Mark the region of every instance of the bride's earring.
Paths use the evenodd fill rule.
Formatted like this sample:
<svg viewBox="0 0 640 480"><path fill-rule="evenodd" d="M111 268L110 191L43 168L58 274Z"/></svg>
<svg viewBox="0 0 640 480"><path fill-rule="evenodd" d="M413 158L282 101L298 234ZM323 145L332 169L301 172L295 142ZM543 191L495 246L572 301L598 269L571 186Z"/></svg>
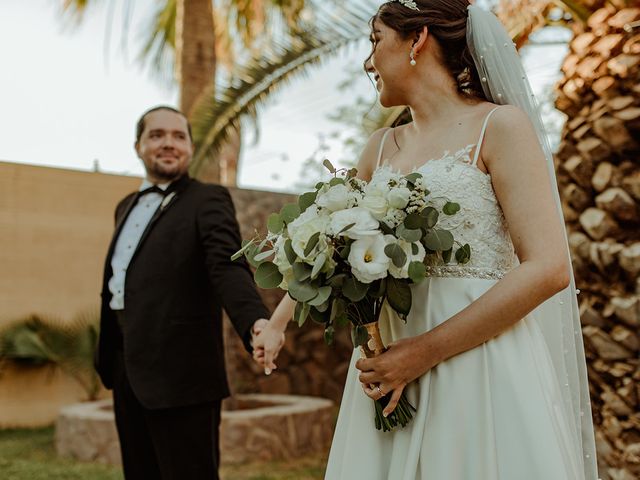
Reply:
<svg viewBox="0 0 640 480"><path fill-rule="evenodd" d="M410 62L411 66L415 66L417 63L414 56L414 53L413 48L410 53Z"/></svg>

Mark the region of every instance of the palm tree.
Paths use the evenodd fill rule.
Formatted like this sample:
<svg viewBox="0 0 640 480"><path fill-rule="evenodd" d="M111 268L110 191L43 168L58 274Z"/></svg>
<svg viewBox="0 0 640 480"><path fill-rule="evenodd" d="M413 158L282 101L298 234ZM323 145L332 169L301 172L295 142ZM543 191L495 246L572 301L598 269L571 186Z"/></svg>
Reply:
<svg viewBox="0 0 640 480"><path fill-rule="evenodd" d="M197 102L205 90L210 92L215 86L218 58L222 58L228 67L237 54L233 47L235 38L231 31L231 23L236 27L237 34L244 48L251 49L255 44L267 42L274 34L265 28L280 25L282 32L295 33L299 30L298 18L305 5L305 0L260 0L251 2L236 0L161 0L151 22L148 39L142 53L142 59L151 61L158 72L165 73L168 64L175 67L174 77L179 87L180 109L190 117ZM80 21L90 5L96 4L98 0L63 0L62 8ZM233 169L233 174L216 167L208 176L207 180L218 181L225 177L230 184L235 183L235 164L238 158L223 163L229 164L228 169ZM130 0L123 0L125 11L125 34L127 30L133 4ZM231 145L231 153L239 148L239 136L235 133L235 146ZM118 1L110 0L109 5L112 10ZM222 157L229 160L229 155L222 152Z"/></svg>
<svg viewBox="0 0 640 480"><path fill-rule="evenodd" d="M556 107L568 116L556 158L558 179L578 286L581 291L579 299L588 363L591 396L593 405L600 474L603 480L640 478L640 458L638 451L640 436L640 391L636 388L640 377L638 328L640 324L640 217L640 43L640 11L637 1L572 0L568 1L520 0L512 3L502 2L502 18L521 45L534 30L548 24L564 24L574 32L569 54L562 65L562 78L557 86ZM564 8L558 15L558 5Z"/></svg>

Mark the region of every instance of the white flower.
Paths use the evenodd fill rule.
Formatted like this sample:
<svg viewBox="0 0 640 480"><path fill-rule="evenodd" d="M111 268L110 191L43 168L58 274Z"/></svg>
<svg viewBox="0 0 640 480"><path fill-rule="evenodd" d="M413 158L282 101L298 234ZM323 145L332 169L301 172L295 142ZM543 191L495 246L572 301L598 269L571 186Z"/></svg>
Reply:
<svg viewBox="0 0 640 480"><path fill-rule="evenodd" d="M385 216L381 221L391 228L394 229L403 222L407 215L403 210L398 209L394 208L390 208Z"/></svg>
<svg viewBox="0 0 640 480"><path fill-rule="evenodd" d="M372 215L372 216L378 220L384 218L387 213L389 206L386 198L382 195L365 195L363 199L360 201L360 205L368 210Z"/></svg>
<svg viewBox="0 0 640 480"><path fill-rule="evenodd" d="M319 215L317 207L311 206L302 214L296 219L288 225L287 229L292 242L292 248L298 257L311 264L319 252L327 248L327 243L325 234L329 225L329 217L326 215ZM304 253L308 243L312 236L317 233L320 233L320 238L317 244L308 255Z"/></svg>
<svg viewBox="0 0 640 480"><path fill-rule="evenodd" d="M409 278L408 274L409 264L414 261L421 262L424 260L426 252L423 246L420 242L416 242L413 244L402 239L397 239L396 242L402 249L408 258L402 268L398 268L391 261L389 267L389 273L396 278ZM418 253L414 255L412 245L417 245L418 249Z"/></svg>
<svg viewBox="0 0 640 480"><path fill-rule="evenodd" d="M360 207L355 207L331 213L329 230L333 235L337 235L342 229L351 224L356 224L346 231L339 234L341 236L346 236L352 239L358 239L364 237L378 234L379 223L371 214L367 209Z"/></svg>
<svg viewBox="0 0 640 480"><path fill-rule="evenodd" d="M352 191L344 184L338 184L329 188L325 191L319 193L316 203L318 206L326 208L332 212L338 211L354 205L356 200L356 197Z"/></svg>
<svg viewBox="0 0 640 480"><path fill-rule="evenodd" d="M387 276L390 263L390 259L383 250L390 241L393 241L394 236L378 234L357 240L351 244L351 249L348 257L348 261L351 266L351 270L356 279L364 283L369 283Z"/></svg>
<svg viewBox="0 0 640 480"><path fill-rule="evenodd" d="M402 209L406 207L408 203L411 196L411 192L408 188L404 187L399 187L391 190L387 196L387 199L390 206L397 209Z"/></svg>

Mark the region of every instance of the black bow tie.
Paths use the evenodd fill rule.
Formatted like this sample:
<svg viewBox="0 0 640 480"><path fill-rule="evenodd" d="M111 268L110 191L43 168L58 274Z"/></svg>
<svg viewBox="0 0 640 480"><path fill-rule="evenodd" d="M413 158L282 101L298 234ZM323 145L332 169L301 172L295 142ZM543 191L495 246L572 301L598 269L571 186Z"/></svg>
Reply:
<svg viewBox="0 0 640 480"><path fill-rule="evenodd" d="M160 195L165 196L167 192L168 191L164 190L156 185L153 185L149 187L140 191L139 190L138 196L141 197L149 193L159 193Z"/></svg>

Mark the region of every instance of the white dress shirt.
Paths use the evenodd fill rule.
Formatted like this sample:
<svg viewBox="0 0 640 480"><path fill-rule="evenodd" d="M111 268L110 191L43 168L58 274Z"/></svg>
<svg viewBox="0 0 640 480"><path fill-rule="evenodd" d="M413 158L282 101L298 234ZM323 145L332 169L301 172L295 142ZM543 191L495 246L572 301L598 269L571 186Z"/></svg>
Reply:
<svg viewBox="0 0 640 480"><path fill-rule="evenodd" d="M144 232L152 217L163 201L164 197L156 192L150 192L141 197L131 211L125 222L116 242L111 262L113 275L107 284L112 296L109 306L113 310L121 310L125 309L124 300L125 283L127 269ZM155 185L145 178L140 187L140 191ZM163 190L167 190L169 183L156 185Z"/></svg>

